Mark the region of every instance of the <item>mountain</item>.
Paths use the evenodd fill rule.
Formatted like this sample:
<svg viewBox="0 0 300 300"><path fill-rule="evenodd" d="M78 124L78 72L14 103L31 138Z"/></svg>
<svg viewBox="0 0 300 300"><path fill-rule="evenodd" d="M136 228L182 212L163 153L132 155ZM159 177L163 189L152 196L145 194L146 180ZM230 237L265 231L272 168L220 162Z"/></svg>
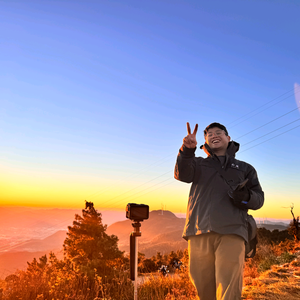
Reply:
<svg viewBox="0 0 300 300"><path fill-rule="evenodd" d="M58 253L62 256L62 249L66 234L67 225L71 225L74 218L75 210L42 210L8 209L0 208L1 217L0 224L0 277L13 273L17 269L22 269L27 266L26 262L30 261L34 258L38 258L52 251ZM170 211L154 210L149 213L149 219L141 222L141 237L137 237L138 243L138 251L144 253L146 257L151 257L159 252L163 254L178 250L185 250L189 244L181 237L186 219L178 217ZM130 234L133 230L132 221L128 219L111 224L111 220L119 220L125 218L123 213L115 215L114 212L104 211L102 216L111 217L110 225L107 229L107 234L113 234L119 237L118 245L121 251L129 252L129 238ZM285 230L289 224L282 222L273 222L265 220L263 224L258 221L258 227L264 227L269 230ZM30 224L29 216L33 218ZM19 218L18 223L14 223L17 218ZM39 238L41 235L41 231L44 238ZM49 222L52 223L48 229ZM26 216L21 214L26 212Z"/></svg>
<svg viewBox="0 0 300 300"><path fill-rule="evenodd" d="M61 249L65 240L67 231L65 230L60 230L46 238L42 239L31 239L25 242L18 244L17 245L10 248L10 252L16 252L25 251L29 252L46 251L51 251L59 249Z"/></svg>
<svg viewBox="0 0 300 300"><path fill-rule="evenodd" d="M66 230L61 230L43 239L31 239L25 242L21 242L14 246L11 246L7 252L0 253L0 278L3 279L8 275L13 273L17 270L21 270L27 268L27 262L31 262L35 257L37 260L42 256L51 252L55 253L60 260L63 256L63 252L62 250L64 241L66 237Z"/></svg>
<svg viewBox="0 0 300 300"><path fill-rule="evenodd" d="M283 223L282 224L276 223L272 224L257 224L257 227L260 228L265 228L271 231L272 231L276 229L280 231L285 230L288 228L288 225Z"/></svg>
<svg viewBox="0 0 300 300"><path fill-rule="evenodd" d="M137 238L138 240L138 251L144 253L146 257L150 257L154 255L158 252L164 253L168 253L173 250L184 250L187 246L187 242L182 238L182 234L185 222L185 219L176 217L171 211L154 210L149 213L149 219L141 222L141 228L142 236ZM129 237L133 229L131 220L126 220L124 221L117 222L107 227L107 232L110 236L112 234L118 236L119 240L118 246L121 251L129 252Z"/></svg>
<svg viewBox="0 0 300 300"><path fill-rule="evenodd" d="M51 209L45 209L25 207L0 207L0 248L2 243L10 245L31 239L39 239L44 238L60 230L67 230L68 226L72 225L76 214L82 215L82 210L78 209L59 209L55 208ZM125 211L112 211L99 209L98 211L102 213L102 220L103 224L110 225L120 220L126 220Z"/></svg>
<svg viewBox="0 0 300 300"><path fill-rule="evenodd" d="M142 236L138 238L138 251L144 253L146 257L150 257L154 255L158 252L165 253L169 253L170 251L183 250L188 246L187 242L182 238L182 234L185 222L185 219L176 217L173 213L169 211L156 210L149 213L149 219L141 222L141 228ZM107 227L107 233L116 235L119 239L118 245L120 250L127 252L129 252L129 238L130 234L133 230L132 221L128 220L117 222ZM280 231L287 229L288 223L265 220L262 224L259 220L258 223L258 227L263 227L271 231L276 229Z"/></svg>
<svg viewBox="0 0 300 300"><path fill-rule="evenodd" d="M44 251L32 252L23 251L19 252L11 252L0 254L0 279L5 279L5 277L11 274L12 274L18 270L22 270L27 268L27 262L32 262L35 257L38 261L38 259L46 254L48 255L51 251ZM62 250L58 251L53 251L56 256L59 260L63 258L63 254Z"/></svg>

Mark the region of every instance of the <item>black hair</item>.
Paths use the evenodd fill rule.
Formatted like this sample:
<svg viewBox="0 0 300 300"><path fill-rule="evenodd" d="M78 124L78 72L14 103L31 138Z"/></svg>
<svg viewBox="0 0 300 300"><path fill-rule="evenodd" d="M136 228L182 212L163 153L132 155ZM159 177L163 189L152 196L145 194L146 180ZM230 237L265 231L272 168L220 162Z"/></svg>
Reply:
<svg viewBox="0 0 300 300"><path fill-rule="evenodd" d="M214 128L216 127L221 129L225 131L226 136L228 136L228 132L225 126L219 123L216 122L212 123L205 128L204 133L204 135L205 137L209 129Z"/></svg>

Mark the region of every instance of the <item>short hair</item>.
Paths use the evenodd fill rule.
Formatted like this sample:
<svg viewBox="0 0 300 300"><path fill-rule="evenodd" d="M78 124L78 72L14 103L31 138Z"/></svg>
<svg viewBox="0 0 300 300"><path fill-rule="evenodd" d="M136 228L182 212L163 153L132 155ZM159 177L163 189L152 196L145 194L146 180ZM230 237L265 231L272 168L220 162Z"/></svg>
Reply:
<svg viewBox="0 0 300 300"><path fill-rule="evenodd" d="M228 136L228 132L225 126L219 123L215 122L212 123L205 128L204 133L204 135L205 137L209 129L214 128L216 127L225 131L226 136Z"/></svg>

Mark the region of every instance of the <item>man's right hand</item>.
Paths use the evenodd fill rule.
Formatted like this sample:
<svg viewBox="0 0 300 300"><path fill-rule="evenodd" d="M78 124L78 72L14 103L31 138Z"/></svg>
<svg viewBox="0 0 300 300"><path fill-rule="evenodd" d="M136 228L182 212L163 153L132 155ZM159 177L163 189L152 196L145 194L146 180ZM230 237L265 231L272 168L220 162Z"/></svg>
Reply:
<svg viewBox="0 0 300 300"><path fill-rule="evenodd" d="M187 147L188 148L195 148L197 144L196 135L198 128L198 124L196 124L194 130L192 134L191 131L189 123L187 121L187 128L188 134L183 140L183 145Z"/></svg>

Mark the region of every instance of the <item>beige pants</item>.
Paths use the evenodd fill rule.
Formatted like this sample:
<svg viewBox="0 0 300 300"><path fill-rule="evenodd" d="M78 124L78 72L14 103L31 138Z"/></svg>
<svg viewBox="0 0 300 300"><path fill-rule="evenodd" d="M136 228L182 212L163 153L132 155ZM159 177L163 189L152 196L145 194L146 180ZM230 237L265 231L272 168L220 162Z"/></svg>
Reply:
<svg viewBox="0 0 300 300"><path fill-rule="evenodd" d="M240 236L234 235L222 235L213 232L189 237L188 246L189 244L189 267L191 279L197 290L200 300L240 300L241 298L243 278L245 247L244 241Z"/></svg>

